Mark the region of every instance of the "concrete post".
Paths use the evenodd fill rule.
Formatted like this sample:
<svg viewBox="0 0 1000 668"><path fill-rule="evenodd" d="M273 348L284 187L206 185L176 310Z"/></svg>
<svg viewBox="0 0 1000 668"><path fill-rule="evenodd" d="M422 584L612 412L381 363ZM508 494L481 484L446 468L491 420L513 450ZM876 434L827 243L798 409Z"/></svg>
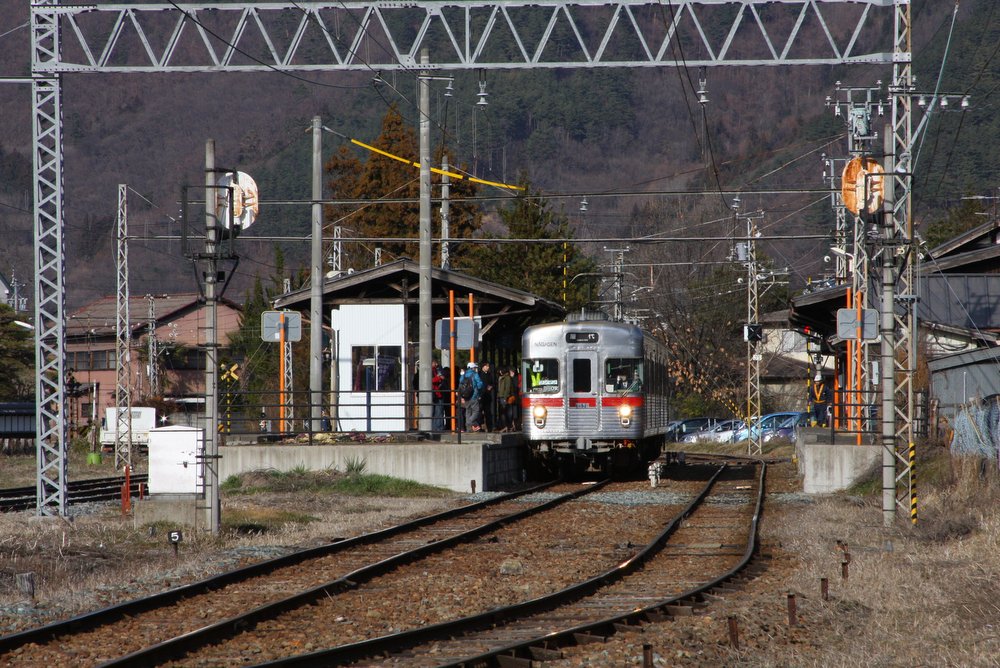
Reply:
<svg viewBox="0 0 1000 668"><path fill-rule="evenodd" d="M432 428L432 404L430 391L432 383L431 365L432 355L432 300L431 267L432 252L431 239L431 185L430 156L430 106L428 72L423 71L419 81L419 101L420 117L419 136L420 166L419 175L420 193L419 216L419 310L418 339L418 385L419 431L430 432ZM426 67L430 59L426 49L421 52L421 65Z"/></svg>
<svg viewBox="0 0 1000 668"><path fill-rule="evenodd" d="M204 469L205 500L207 505L208 527L213 535L218 535L220 528L220 499L218 481L218 423L217 400L218 371L217 348L217 303L216 292L218 276L217 246L218 238L218 222L216 218L216 205L218 192L215 186L215 140L207 140L205 156L205 202L206 228L205 255L208 268L204 275L205 315L205 396Z"/></svg>
<svg viewBox="0 0 1000 668"><path fill-rule="evenodd" d="M319 115L312 118L312 201L311 252L310 327L310 374L309 379L310 401L310 431L316 432L321 430L322 392L322 332L323 310L322 225L322 146L321 137L322 129Z"/></svg>

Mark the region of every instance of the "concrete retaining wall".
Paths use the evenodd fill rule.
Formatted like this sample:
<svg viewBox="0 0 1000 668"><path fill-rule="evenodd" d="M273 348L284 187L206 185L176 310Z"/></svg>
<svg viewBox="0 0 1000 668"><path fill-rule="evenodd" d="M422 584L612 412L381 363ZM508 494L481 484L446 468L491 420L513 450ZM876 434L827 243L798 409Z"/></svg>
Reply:
<svg viewBox="0 0 1000 668"><path fill-rule="evenodd" d="M381 474L442 487L460 492L470 492L474 480L477 491L494 491L502 484L521 481L524 465L522 447L515 434L496 443L477 441L459 444L446 442L427 442L384 444L289 445L245 445L220 447L219 477L221 482L230 476L249 471L271 469L287 472L301 466L312 471L334 468L345 472L350 461L364 461L366 473Z"/></svg>
<svg viewBox="0 0 1000 668"><path fill-rule="evenodd" d="M866 473L881 462L881 445L834 444L804 440L800 438L796 445L799 472L803 477L803 492L814 494L830 493L847 489Z"/></svg>

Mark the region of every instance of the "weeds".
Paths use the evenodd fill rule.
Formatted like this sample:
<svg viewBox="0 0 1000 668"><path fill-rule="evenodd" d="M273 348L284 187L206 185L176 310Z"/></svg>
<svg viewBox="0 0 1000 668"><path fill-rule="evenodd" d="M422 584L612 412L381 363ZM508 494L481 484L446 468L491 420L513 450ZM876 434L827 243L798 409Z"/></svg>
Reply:
<svg viewBox="0 0 1000 668"><path fill-rule="evenodd" d="M361 457L348 457L345 461L346 472L348 476L357 476L363 474L367 467L367 463L365 459Z"/></svg>
<svg viewBox="0 0 1000 668"><path fill-rule="evenodd" d="M334 491L344 494L359 496L374 496L405 497L409 496L438 497L448 496L452 494L449 490L424 484L409 480L403 480L382 475L366 475L358 474L348 476L338 481L334 487Z"/></svg>

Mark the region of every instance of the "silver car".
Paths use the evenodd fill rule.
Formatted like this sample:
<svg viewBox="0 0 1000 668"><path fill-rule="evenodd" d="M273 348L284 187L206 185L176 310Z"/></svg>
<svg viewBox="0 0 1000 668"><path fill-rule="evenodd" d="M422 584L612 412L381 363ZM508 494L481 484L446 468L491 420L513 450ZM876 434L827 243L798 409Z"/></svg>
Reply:
<svg viewBox="0 0 1000 668"><path fill-rule="evenodd" d="M711 442L726 443L733 442L733 437L736 430L743 428L744 424L741 420L732 419L721 421L713 427L691 433L684 436L682 442L688 443L701 442Z"/></svg>

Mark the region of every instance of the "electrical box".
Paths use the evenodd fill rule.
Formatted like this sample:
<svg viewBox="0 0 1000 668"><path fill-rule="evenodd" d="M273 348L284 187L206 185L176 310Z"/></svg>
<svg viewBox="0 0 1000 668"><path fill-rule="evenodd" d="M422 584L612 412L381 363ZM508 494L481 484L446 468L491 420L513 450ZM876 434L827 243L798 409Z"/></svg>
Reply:
<svg viewBox="0 0 1000 668"><path fill-rule="evenodd" d="M148 461L148 486L150 494L196 494L203 485L203 475L198 456L204 446L203 430L185 426L168 426L149 430Z"/></svg>

